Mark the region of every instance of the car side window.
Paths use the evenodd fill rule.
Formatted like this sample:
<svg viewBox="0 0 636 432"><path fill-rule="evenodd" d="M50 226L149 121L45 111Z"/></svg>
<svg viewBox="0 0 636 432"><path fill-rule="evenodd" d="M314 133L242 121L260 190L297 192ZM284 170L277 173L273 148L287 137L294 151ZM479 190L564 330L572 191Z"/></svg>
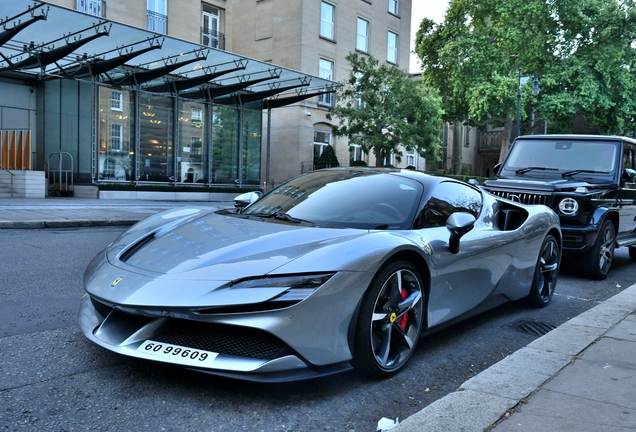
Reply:
<svg viewBox="0 0 636 432"><path fill-rule="evenodd" d="M428 201L424 206L416 219L414 226L417 229L445 226L446 221L451 214L457 212L466 212L471 214L477 218L481 210L482 204L482 197L480 191L465 184L451 181L444 181L435 186Z"/></svg>
<svg viewBox="0 0 636 432"><path fill-rule="evenodd" d="M623 169L635 169L634 160L634 149L626 146L623 153Z"/></svg>

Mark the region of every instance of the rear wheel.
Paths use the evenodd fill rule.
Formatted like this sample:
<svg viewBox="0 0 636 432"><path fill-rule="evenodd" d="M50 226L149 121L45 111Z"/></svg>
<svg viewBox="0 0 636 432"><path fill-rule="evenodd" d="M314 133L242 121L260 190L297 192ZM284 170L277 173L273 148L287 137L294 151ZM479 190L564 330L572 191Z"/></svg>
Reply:
<svg viewBox="0 0 636 432"><path fill-rule="evenodd" d="M593 279L600 280L605 279L609 273L613 259L615 250L615 239L616 237L614 225L611 221L605 220L601 226L595 243L592 249L587 256L584 267L587 271L587 276Z"/></svg>
<svg viewBox="0 0 636 432"><path fill-rule="evenodd" d="M544 307L548 305L553 295L557 280L561 254L559 244L554 236L548 235L544 240L541 247L535 270L532 287L526 300L532 305L536 307Z"/></svg>
<svg viewBox="0 0 636 432"><path fill-rule="evenodd" d="M396 260L383 267L376 275L363 300L358 319L352 363L357 370L372 377L388 377L401 369L410 357L418 340L423 325L424 299L423 285L417 269L409 262L404 260Z"/></svg>

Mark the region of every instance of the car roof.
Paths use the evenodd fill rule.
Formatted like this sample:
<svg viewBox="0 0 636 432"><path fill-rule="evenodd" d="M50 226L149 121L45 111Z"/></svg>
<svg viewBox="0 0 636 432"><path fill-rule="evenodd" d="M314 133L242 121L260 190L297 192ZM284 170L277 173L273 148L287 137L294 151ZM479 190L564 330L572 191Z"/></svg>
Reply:
<svg viewBox="0 0 636 432"><path fill-rule="evenodd" d="M562 140L560 139L577 140L584 140L591 141L589 140L608 141L623 141L631 143L636 145L636 139L631 138L623 136L611 135L602 135L580 134L546 134L542 135L524 135L517 138L518 139L529 139L533 140L548 139L555 139Z"/></svg>

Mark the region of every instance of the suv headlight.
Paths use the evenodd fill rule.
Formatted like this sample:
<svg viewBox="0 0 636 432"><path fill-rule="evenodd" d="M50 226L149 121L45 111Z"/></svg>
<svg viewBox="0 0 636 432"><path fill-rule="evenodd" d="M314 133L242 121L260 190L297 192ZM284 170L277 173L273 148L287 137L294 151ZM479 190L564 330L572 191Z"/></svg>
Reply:
<svg viewBox="0 0 636 432"><path fill-rule="evenodd" d="M559 203L558 207L561 213L567 216L572 216L577 214L579 207L578 203L575 199L571 198L563 198Z"/></svg>

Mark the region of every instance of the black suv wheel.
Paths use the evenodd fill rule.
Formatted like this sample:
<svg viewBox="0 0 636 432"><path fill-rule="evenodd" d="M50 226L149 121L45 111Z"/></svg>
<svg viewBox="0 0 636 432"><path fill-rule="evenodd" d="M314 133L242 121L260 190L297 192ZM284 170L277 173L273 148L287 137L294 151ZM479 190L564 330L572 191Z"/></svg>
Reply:
<svg viewBox="0 0 636 432"><path fill-rule="evenodd" d="M584 267L589 278L601 280L606 278L610 270L614 255L615 247L615 239L616 237L614 225L611 221L605 220L600 229L595 243L592 249L586 257Z"/></svg>

